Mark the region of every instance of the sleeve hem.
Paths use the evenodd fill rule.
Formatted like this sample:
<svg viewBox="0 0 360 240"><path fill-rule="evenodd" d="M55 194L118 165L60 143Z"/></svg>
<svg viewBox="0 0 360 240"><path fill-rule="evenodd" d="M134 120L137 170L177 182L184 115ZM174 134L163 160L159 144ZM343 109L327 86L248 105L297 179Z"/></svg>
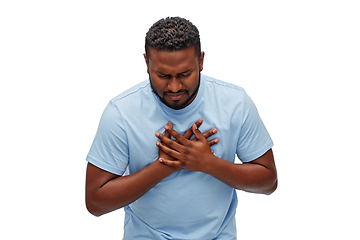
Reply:
<svg viewBox="0 0 360 240"><path fill-rule="evenodd" d="M246 156L242 156L241 158L238 156L241 162L246 163L253 161L265 154L268 150L272 148L274 144L273 143L272 141L271 141L264 145L263 146L263 147L259 149L255 152L251 154Z"/></svg>
<svg viewBox="0 0 360 240"><path fill-rule="evenodd" d="M103 163L104 162L99 161L95 159L90 156L89 155L86 159L88 162L101 169L106 171L120 176L124 174L125 170L123 172L121 169L113 167Z"/></svg>

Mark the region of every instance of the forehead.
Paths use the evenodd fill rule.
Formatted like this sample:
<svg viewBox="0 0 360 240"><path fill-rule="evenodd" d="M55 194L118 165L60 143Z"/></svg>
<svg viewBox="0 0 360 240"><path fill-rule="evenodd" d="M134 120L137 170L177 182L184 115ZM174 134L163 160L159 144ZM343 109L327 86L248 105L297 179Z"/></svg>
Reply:
<svg viewBox="0 0 360 240"><path fill-rule="evenodd" d="M196 55L195 47L190 47L183 50L171 51L156 50L155 48L149 47L149 62L150 66L149 66L152 70L159 71L163 73L176 73L191 69L198 65L198 59Z"/></svg>

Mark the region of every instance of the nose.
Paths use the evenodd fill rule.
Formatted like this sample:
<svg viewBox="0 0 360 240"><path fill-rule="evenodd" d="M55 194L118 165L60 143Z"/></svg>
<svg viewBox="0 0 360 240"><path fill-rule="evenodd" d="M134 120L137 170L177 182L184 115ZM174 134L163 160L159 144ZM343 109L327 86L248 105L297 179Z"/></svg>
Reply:
<svg viewBox="0 0 360 240"><path fill-rule="evenodd" d="M168 80L168 87L169 91L176 93L177 92L182 89L182 85L180 80L175 77L174 77Z"/></svg>

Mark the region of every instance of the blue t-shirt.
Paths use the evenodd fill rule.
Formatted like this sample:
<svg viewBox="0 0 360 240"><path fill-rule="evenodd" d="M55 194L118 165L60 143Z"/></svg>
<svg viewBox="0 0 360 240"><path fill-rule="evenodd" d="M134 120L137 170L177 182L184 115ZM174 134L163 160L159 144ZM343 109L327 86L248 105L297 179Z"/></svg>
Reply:
<svg viewBox="0 0 360 240"><path fill-rule="evenodd" d="M227 161L234 162L236 153L241 162L249 162L261 156L272 147L273 143L263 123L253 102L242 88L201 74L199 91L193 102L183 109L175 110L164 105L152 91L149 80L140 83L112 99L106 108L101 118L97 133L87 158L88 162L106 171L120 175L135 173L153 162L158 158L158 149L155 135L158 131L164 133L163 127L170 121L173 125L174 130L183 133L200 118L204 120L199 129L202 133L216 126L219 132L208 140L217 137L220 141L211 148L216 156ZM172 174L159 183L139 199L124 208L125 212L124 239L182 239L202 240L207 239L236 239L235 214L237 203L236 190L211 176L200 172L194 172L183 169Z"/></svg>

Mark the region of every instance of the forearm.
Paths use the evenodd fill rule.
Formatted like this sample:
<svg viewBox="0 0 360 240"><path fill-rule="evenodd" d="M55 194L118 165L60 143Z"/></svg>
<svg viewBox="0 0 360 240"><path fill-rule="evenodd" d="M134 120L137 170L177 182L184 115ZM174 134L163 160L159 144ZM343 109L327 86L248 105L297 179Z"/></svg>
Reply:
<svg viewBox="0 0 360 240"><path fill-rule="evenodd" d="M142 196L162 180L171 174L175 170L172 168L162 164L157 160L156 161L139 171L130 175L117 177L107 182L102 186L97 189L89 189L86 202L88 210L95 216L99 216L112 211L123 207L133 202Z"/></svg>
<svg viewBox="0 0 360 240"><path fill-rule="evenodd" d="M207 173L213 176L223 182L236 189L241 190L248 192L264 194L270 194L276 190L277 186L277 178L276 169L270 169L264 166L257 164L248 163L244 164L237 164L227 161L218 158L214 156L213 163L211 167L206 170L206 174Z"/></svg>

